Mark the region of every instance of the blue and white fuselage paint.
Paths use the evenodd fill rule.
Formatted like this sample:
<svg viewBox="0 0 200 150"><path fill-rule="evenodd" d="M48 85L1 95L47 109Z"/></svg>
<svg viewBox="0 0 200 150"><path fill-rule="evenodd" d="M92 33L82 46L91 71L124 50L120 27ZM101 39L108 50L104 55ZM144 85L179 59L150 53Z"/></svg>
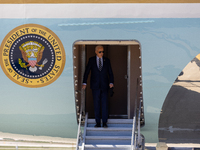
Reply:
<svg viewBox="0 0 200 150"><path fill-rule="evenodd" d="M74 98L73 65L73 45L76 40L138 40L141 46L142 60L143 95L144 99L145 126L141 129L147 143L158 143L158 125L160 112L166 96L175 80L179 74L183 69L194 57L200 53L200 4L193 3L191 4L186 3L166 4L127 4L123 3L121 4L0 4L0 41L2 42L8 33L16 27L26 24L37 24L46 27L52 31L58 36L64 47L66 60L63 71L57 80L46 86L37 88L31 88L22 86L15 83L9 79L2 69L0 71L0 99L1 103L0 108L0 131L10 133L34 135L43 135L55 137L76 138L77 127Z"/></svg>

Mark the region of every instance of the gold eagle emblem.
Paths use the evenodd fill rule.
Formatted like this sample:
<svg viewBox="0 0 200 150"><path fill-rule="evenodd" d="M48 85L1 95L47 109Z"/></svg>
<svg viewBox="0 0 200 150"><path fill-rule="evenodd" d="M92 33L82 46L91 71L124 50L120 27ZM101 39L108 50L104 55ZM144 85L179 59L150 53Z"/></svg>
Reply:
<svg viewBox="0 0 200 150"><path fill-rule="evenodd" d="M19 63L22 68L26 68L29 67L29 70L32 72L36 72L37 70L37 68L38 66L41 71L43 66L44 68L44 64L46 64L48 60L46 58L41 65L38 64L41 60L43 56L43 54L45 47L41 44L35 41L28 41L24 43L20 46L19 45L20 52L21 50L22 58L25 59L23 60L29 64L25 65L20 58L19 59Z"/></svg>

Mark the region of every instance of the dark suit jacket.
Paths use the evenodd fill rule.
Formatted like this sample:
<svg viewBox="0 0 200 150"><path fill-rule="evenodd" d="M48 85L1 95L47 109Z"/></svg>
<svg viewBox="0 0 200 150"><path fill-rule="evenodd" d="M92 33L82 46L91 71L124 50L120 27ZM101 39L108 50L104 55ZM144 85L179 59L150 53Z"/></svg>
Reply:
<svg viewBox="0 0 200 150"><path fill-rule="evenodd" d="M112 70L109 58L103 57L103 66L101 71L100 72L97 66L96 57L96 56L90 58L88 64L87 64L83 79L83 83L87 83L87 79L91 69L90 89L108 89L110 83L114 83L114 79Z"/></svg>

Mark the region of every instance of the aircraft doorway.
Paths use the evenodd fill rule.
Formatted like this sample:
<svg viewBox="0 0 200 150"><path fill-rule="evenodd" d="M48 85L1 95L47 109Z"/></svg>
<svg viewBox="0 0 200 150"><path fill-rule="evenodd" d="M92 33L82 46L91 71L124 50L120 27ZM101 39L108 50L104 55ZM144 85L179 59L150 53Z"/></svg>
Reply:
<svg viewBox="0 0 200 150"><path fill-rule="evenodd" d="M114 94L111 98L109 93L109 118L132 118L134 114L135 102L137 100L139 104L139 97L142 97L142 89L141 66L141 59L140 46L138 42L134 41L79 41L74 43L74 64L75 98L76 100L77 118L79 113L82 105L83 112L88 112L89 118L94 118L94 112L92 92L90 88L90 75L88 76L87 85L88 85L85 91L81 90L82 82L83 75L87 64L90 57L95 56L95 47L98 45L102 45L105 51L104 56L109 58L110 60L114 76Z"/></svg>
<svg viewBox="0 0 200 150"><path fill-rule="evenodd" d="M109 104L109 113L110 117L114 117L123 118L123 117L127 118L128 114L127 113L127 78L126 80L127 72L127 46L109 45L104 45L104 56L110 59L111 64L114 76L114 93L113 98L109 96L108 100ZM93 103L92 92L90 88L87 88L86 93L86 110L88 113L90 119L90 117L94 118L94 112ZM86 45L85 50L86 48L86 63L90 57L95 56L95 47L98 45ZM90 82L88 79L88 84L89 86ZM87 78L90 79L90 78L91 77Z"/></svg>

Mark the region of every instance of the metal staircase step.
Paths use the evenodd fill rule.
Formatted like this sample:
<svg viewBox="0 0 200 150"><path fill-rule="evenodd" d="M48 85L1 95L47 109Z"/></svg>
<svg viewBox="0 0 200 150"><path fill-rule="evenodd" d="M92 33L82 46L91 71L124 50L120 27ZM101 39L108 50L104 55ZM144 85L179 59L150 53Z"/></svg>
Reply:
<svg viewBox="0 0 200 150"><path fill-rule="evenodd" d="M85 150L130 150L131 148L131 141L132 133L133 119L108 119L107 126L108 124L108 128L98 127L100 128L94 128L95 123L96 125L95 119L87 119L87 124L85 130L85 136L84 141L85 141L83 145ZM81 145L80 148L82 147Z"/></svg>
<svg viewBox="0 0 200 150"><path fill-rule="evenodd" d="M93 144L91 145L90 143L89 145L85 145L85 150L116 150L114 149L121 150L130 150L131 146L129 145L99 145Z"/></svg>
<svg viewBox="0 0 200 150"><path fill-rule="evenodd" d="M87 127L86 136L131 136L132 134L132 128L112 127L105 128L101 128Z"/></svg>
<svg viewBox="0 0 200 150"><path fill-rule="evenodd" d="M108 122L106 123L115 123L128 124L132 124L133 123L133 119L108 119ZM95 123L95 119L88 119L88 123Z"/></svg>
<svg viewBox="0 0 200 150"><path fill-rule="evenodd" d="M86 136L85 139L85 144L96 144L111 145L130 145L131 143L131 136Z"/></svg>
<svg viewBox="0 0 200 150"><path fill-rule="evenodd" d="M132 128L133 120L134 119L108 119L108 122L107 123L108 127L123 127ZM88 125L86 126L90 127L94 127L96 123L95 120L96 119L88 119Z"/></svg>

